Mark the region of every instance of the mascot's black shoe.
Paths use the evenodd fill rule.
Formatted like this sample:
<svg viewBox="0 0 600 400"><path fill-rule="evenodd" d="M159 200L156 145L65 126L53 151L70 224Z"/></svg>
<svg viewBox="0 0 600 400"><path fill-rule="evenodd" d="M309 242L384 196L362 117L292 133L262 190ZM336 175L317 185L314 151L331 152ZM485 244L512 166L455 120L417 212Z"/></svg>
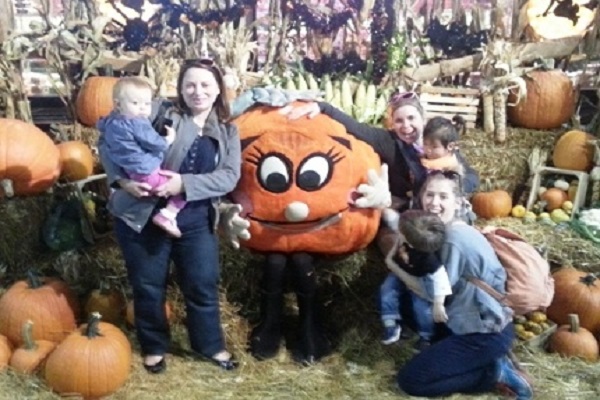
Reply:
<svg viewBox="0 0 600 400"><path fill-rule="evenodd" d="M314 295L299 295L296 297L298 298L300 325L298 347L298 351L294 358L299 362L305 365L309 365L314 363L331 353L331 344L324 333L318 318L318 306Z"/></svg>
<svg viewBox="0 0 600 400"><path fill-rule="evenodd" d="M257 360L265 360L275 357L279 351L282 337L281 330L281 321L283 302L283 294L280 292L276 293L263 293L261 300L261 323L253 329L250 339L250 352Z"/></svg>

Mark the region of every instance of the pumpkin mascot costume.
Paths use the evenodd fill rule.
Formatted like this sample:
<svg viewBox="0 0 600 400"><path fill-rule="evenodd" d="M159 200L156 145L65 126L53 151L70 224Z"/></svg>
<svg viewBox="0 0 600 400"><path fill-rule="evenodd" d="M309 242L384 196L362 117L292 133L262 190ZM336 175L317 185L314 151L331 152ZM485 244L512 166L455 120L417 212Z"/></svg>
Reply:
<svg viewBox="0 0 600 400"><path fill-rule="evenodd" d="M318 315L319 303L316 296L317 283L314 268L315 256L349 254L365 247L373 240L379 225L380 209L389 204L390 197L387 181L387 166L381 166L379 159L370 146L351 137L341 125L323 114L311 119L290 120L273 107L259 106L249 110L233 121L239 129L242 146L242 175L231 197L238 204L232 212L241 211L250 235L237 235L245 240L240 244L251 250L264 254L266 258L261 283L260 324L251 332L250 345L252 354L260 360L274 357L279 350L282 336L281 327L286 274L289 274L297 299L299 311L298 349L296 359L303 363L312 363L330 352L330 346L322 332Z"/></svg>

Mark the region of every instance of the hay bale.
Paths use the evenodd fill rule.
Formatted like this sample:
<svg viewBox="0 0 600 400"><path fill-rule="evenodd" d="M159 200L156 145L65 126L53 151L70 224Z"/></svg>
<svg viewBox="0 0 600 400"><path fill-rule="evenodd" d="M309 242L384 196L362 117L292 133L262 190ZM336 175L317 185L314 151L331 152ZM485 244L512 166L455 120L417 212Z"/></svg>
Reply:
<svg viewBox="0 0 600 400"><path fill-rule="evenodd" d="M539 147L543 150L547 150L550 155L560 131L542 131L519 128L507 128L507 139L503 144L494 143L493 134L489 134L479 129L469 129L460 141L461 151L472 167L479 172L481 180L489 180L494 188L503 189L513 194L518 185L525 182L529 174L527 160L534 147Z"/></svg>
<svg viewBox="0 0 600 400"><path fill-rule="evenodd" d="M53 258L48 249L41 240L41 232L43 224L53 204L53 196L49 194L42 194L37 196L25 197L5 198L0 200L0 262L4 267L8 281L13 277L23 276L26 271L32 267L43 269L49 265Z"/></svg>

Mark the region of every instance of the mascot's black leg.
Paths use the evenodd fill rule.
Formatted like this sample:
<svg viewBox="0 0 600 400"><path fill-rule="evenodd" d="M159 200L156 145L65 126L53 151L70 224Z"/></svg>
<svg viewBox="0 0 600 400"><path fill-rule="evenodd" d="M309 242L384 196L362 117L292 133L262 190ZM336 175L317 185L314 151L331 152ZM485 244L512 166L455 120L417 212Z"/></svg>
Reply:
<svg viewBox="0 0 600 400"><path fill-rule="evenodd" d="M323 331L320 319L320 303L317 297L317 287L316 276L314 268L314 260L312 256L306 253L295 253L291 256L293 265L292 272L292 279L296 291L299 310L299 320L300 324L299 337L299 361L305 364L311 364L330 353L331 347Z"/></svg>
<svg viewBox="0 0 600 400"><path fill-rule="evenodd" d="M259 360L264 360L274 357L279 351L282 336L281 331L281 320L283 308L283 288L287 256L280 254L272 253L267 255L261 283L261 292L260 314L261 322L252 330L250 341L250 350L252 355Z"/></svg>

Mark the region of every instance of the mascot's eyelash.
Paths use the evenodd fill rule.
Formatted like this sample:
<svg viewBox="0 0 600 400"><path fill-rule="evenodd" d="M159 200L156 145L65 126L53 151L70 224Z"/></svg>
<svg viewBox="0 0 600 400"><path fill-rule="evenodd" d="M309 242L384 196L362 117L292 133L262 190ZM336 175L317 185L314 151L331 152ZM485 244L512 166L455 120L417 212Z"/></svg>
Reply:
<svg viewBox="0 0 600 400"><path fill-rule="evenodd" d="M256 151L256 153L250 154L249 153L245 159L245 161L258 166L259 160L266 154L260 150L261 149L255 147L255 148L251 149Z"/></svg>
<svg viewBox="0 0 600 400"><path fill-rule="evenodd" d="M333 163L336 164L346 157L344 155L343 157L339 151L335 154L334 155L335 148L332 147L327 153L326 153L328 157L330 157Z"/></svg>

